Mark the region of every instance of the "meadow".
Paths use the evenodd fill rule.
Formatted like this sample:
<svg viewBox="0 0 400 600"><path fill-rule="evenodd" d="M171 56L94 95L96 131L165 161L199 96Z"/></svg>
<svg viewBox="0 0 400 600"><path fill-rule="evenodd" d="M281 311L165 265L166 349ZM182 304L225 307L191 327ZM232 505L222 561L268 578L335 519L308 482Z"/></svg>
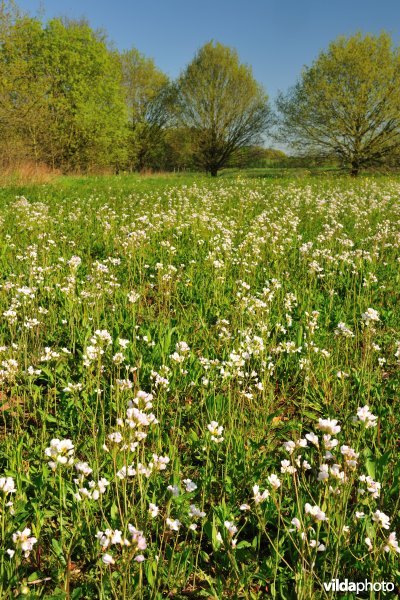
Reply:
<svg viewBox="0 0 400 600"><path fill-rule="evenodd" d="M337 596L323 585L333 579L391 583L387 591L349 592L344 598L395 598L399 590L399 405L400 323L399 309L400 185L399 178L245 177L231 175L224 177L152 177L66 178L36 186L11 186L0 189L0 528L0 598L96 599L227 598L323 599Z"/></svg>

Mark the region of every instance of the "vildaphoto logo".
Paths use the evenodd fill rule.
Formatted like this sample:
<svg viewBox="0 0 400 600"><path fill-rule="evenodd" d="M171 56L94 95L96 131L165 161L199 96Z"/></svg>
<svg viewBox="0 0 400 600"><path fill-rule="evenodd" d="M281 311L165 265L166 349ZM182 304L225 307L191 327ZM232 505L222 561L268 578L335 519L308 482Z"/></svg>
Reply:
<svg viewBox="0 0 400 600"><path fill-rule="evenodd" d="M323 584L325 591L338 592L354 592L358 593L366 591L375 591L392 592L395 587L394 583L390 582L370 582L366 580L363 582L354 582L347 579L341 581L338 579L333 579L328 583L324 582Z"/></svg>

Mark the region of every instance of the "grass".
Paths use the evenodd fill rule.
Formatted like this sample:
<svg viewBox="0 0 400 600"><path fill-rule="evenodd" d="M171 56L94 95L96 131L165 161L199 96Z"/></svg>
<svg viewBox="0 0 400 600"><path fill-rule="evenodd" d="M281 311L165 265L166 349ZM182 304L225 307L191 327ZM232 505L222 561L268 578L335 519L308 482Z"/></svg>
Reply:
<svg viewBox="0 0 400 600"><path fill-rule="evenodd" d="M0 597L93 599L230 598L322 599L336 596L322 585L333 579L392 583L393 591L368 593L370 598L393 598L399 588L398 554L395 533L398 526L399 492L398 436L399 426L399 180L395 178L272 178L225 175L215 180L190 174L165 177L136 176L60 178L43 185L6 187L0 190L1 239L0 474L1 502Z"/></svg>

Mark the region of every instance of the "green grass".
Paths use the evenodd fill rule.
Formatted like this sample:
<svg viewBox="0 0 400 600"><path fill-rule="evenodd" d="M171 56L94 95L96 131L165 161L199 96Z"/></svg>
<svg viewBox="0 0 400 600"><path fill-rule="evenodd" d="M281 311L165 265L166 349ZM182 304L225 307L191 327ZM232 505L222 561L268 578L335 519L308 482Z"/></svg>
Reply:
<svg viewBox="0 0 400 600"><path fill-rule="evenodd" d="M223 174L215 180L191 174L170 176L66 177L45 185L0 189L0 264L2 277L0 291L0 476L13 478L0 483L16 492L1 492L0 597L93 599L230 598L317 599L335 597L322 586L333 578L399 584L398 557L394 541L387 552L389 534L398 528L399 488L398 438L399 426L399 179L393 178L264 177ZM327 458L319 419L336 419L341 428ZM52 439L71 441L59 450L67 465L45 454ZM376 417L369 428L353 418L365 404ZM318 436L318 447L308 438L289 453L282 444L303 439L312 431ZM35 539L22 548L17 534L28 527ZM328 520L314 519L306 505L318 506ZM389 530L377 523L379 510L390 518ZM371 592L370 598L393 598L396 591L378 595ZM347 337L336 328L340 321L351 330ZM368 319L368 308L376 309L380 320Z"/></svg>

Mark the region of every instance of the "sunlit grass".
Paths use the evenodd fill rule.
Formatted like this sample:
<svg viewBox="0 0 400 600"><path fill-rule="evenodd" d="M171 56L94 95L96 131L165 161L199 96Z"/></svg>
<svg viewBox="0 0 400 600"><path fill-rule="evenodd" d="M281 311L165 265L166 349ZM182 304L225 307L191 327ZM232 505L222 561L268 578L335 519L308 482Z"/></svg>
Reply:
<svg viewBox="0 0 400 600"><path fill-rule="evenodd" d="M1 190L1 238L0 473L1 503L0 597L97 598L328 598L322 583L338 579L398 582L398 549L394 533L398 524L399 475L398 450L399 414L398 396L400 345L398 306L400 242L400 182L387 178L361 180L312 178L274 180L238 177L211 179L186 175L173 177L64 178L43 186L10 188Z"/></svg>

